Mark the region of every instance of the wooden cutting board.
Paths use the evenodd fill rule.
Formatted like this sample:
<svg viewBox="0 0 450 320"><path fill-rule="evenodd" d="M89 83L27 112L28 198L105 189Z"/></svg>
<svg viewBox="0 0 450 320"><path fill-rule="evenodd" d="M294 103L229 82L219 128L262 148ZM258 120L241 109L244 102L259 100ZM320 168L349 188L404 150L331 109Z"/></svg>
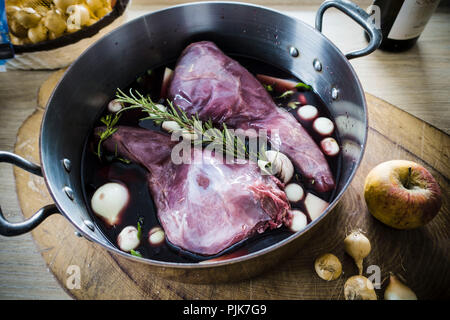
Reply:
<svg viewBox="0 0 450 320"><path fill-rule="evenodd" d="M365 261L365 269L372 264L380 268L382 285L377 291L378 297L382 300L387 278L390 272L400 275L421 299L450 298L450 204L449 200L450 152L450 137L432 126L367 93L370 126L366 153L356 176L338 205L307 245L299 248L299 252L267 273L252 279L235 283L203 285L189 284L164 279L148 273L137 264L111 254L99 246L75 235L73 226L61 215L53 215L32 232L37 246L49 268L66 291L73 297L79 299L343 299L343 286L347 278L357 273L353 260L344 253L343 239L351 229L362 229L372 242L372 251ZM377 164L392 159L405 159L417 162L425 166L440 184L443 194L443 206L437 217L426 226L415 230L401 231L384 226L369 214L363 198L363 183L368 172ZM54 74L43 86L39 96L39 107L24 123L18 133L15 152L34 162L39 162L39 131L44 107L50 91L63 71ZM15 167L14 172L16 180L18 198L25 218L29 217L39 208L52 202L43 180ZM323 281L315 274L313 265L316 257L325 252L335 253L342 262L344 273L338 280L330 282ZM79 288L73 288L72 276L75 269L72 265L80 271Z"/></svg>

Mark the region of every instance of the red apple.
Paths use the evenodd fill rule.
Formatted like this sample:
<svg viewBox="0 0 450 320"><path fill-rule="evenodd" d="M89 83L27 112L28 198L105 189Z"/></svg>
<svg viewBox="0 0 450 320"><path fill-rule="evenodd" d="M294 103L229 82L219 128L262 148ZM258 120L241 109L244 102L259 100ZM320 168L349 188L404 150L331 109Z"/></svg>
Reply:
<svg viewBox="0 0 450 320"><path fill-rule="evenodd" d="M364 193L365 199L370 213L376 218L385 224L394 228L401 229L412 229L425 225L435 217L439 211L442 203L440 187L432 175L421 165L411 161L401 160L392 160L380 164L371 170L365 180Z"/></svg>

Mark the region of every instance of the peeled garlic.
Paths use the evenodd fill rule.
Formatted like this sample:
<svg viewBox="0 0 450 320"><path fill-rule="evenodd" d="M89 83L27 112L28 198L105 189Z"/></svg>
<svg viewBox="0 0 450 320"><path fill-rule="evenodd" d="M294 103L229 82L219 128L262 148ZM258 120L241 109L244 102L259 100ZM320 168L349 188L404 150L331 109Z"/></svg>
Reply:
<svg viewBox="0 0 450 320"><path fill-rule="evenodd" d="M164 242L165 238L165 233L163 229L159 227L153 227L149 232L149 238L148 238L150 245L155 246L161 245Z"/></svg>
<svg viewBox="0 0 450 320"><path fill-rule="evenodd" d="M307 218L305 214L299 210L291 210L290 213L292 216L291 222L289 226L290 230L294 232L297 232L305 228L307 224Z"/></svg>
<svg viewBox="0 0 450 320"><path fill-rule="evenodd" d="M353 276L349 278L346 282L344 286L344 295L346 300L377 300L377 296L374 289L373 285L371 281L365 277L360 275L356 275L358 276Z"/></svg>
<svg viewBox="0 0 450 320"><path fill-rule="evenodd" d="M392 274L390 276L390 280L389 284L386 289L384 295L384 300L418 300L417 296L416 295L410 288L405 285Z"/></svg>
<svg viewBox="0 0 450 320"><path fill-rule="evenodd" d="M285 188L285 192L287 197L290 202L297 202L303 199L304 195L304 191L302 187L299 184L295 183L289 183Z"/></svg>
<svg viewBox="0 0 450 320"><path fill-rule="evenodd" d="M139 246L140 242L140 241L138 237L138 231L136 227L132 226L127 226L122 230L118 236L117 241L119 247L122 251L129 252L135 249Z"/></svg>
<svg viewBox="0 0 450 320"><path fill-rule="evenodd" d="M112 182L110 183L106 183L96 190L91 200L91 205L93 212L102 218L111 226L117 224L119 220L119 216L128 203L130 198L128 190L125 186L119 183Z"/></svg>
<svg viewBox="0 0 450 320"><path fill-rule="evenodd" d="M122 103L114 99L115 100L111 100L108 105L108 111L110 111L112 113L116 113L122 109L123 107Z"/></svg>
<svg viewBox="0 0 450 320"><path fill-rule="evenodd" d="M319 277L327 281L336 280L341 275L342 271L342 265L339 259L334 255L330 253L325 253L317 258L315 261L315 270Z"/></svg>
<svg viewBox="0 0 450 320"><path fill-rule="evenodd" d="M345 250L354 260L358 268L360 276L362 274L363 268L363 259L368 256L371 250L371 245L369 239L363 234L359 231L352 231L344 240L344 244Z"/></svg>

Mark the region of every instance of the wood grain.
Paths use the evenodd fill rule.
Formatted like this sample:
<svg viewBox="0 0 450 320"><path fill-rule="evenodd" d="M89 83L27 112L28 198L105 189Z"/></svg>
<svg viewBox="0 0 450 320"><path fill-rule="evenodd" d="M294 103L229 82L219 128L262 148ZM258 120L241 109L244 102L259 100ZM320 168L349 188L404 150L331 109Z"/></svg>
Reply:
<svg viewBox="0 0 450 320"><path fill-rule="evenodd" d="M379 51L361 59L351 60L365 90L381 97L446 132L450 134L450 92L447 87L450 82L450 37L449 10L441 7L432 18L421 37L416 47L406 53L396 54ZM60 287L46 266L30 234L12 238L0 237L0 298L5 299L64 299L69 297ZM0 74L0 150L13 151L18 129L26 118L35 111L38 88L51 73L47 71L9 71ZM365 46L365 41L359 27L333 8L325 14L324 33L345 52ZM0 165L0 204L7 217L13 221L19 221L23 219L16 193L12 167L8 165ZM258 3L277 9L313 25L316 10L322 0L296 0L276 1L254 0ZM166 1L134 0L128 12L128 18L131 19L169 5ZM420 120L414 131L417 135L415 148L432 146L436 137L432 135L423 140L420 135L424 125ZM442 162L449 164L448 153L436 149L435 158L445 157ZM357 1L364 8L370 1L366 0ZM171 0L170 4L185 2L180 0ZM441 5L450 1L441 1ZM421 154L420 150L415 154Z"/></svg>
<svg viewBox="0 0 450 320"><path fill-rule="evenodd" d="M370 122L369 138L364 159L354 180L330 218L304 247L299 248L299 252L269 272L253 279L235 283L204 285L187 284L158 277L148 271L143 265L112 254L95 244L74 235L74 229L62 216L53 216L32 232L39 250L50 269L64 288L68 277L67 269L71 265L79 266L81 273L81 288L67 291L76 299L343 299L343 285L346 279L357 272L354 262L344 253L342 240L350 229L362 229L372 242L372 251L365 261L365 268L374 265L380 267L382 280L387 278L389 272L400 274L421 299L450 298L450 280L449 267L450 234L449 169L448 164L450 137L438 130L373 96L367 94ZM415 161L427 167L441 185L444 201L441 213L425 227L409 231L399 231L384 226L368 214L362 195L364 179L370 169L380 162L397 158ZM31 216L35 209L51 201L42 180L16 168L17 193L25 217ZM19 132L15 152L37 162L38 154L36 128L40 123L43 111L39 109L24 123ZM328 282L321 280L314 272L313 265L315 257L327 251L337 255L343 263L344 275L336 281ZM436 150L441 150L440 157L436 156ZM400 119L405 126L397 126ZM383 288L377 294L382 297Z"/></svg>

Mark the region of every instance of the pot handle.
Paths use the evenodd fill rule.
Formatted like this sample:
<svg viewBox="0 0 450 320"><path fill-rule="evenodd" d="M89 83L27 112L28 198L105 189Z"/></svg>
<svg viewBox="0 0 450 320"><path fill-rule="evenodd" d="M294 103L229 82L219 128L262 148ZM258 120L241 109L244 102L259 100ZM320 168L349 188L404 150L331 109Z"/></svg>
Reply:
<svg viewBox="0 0 450 320"><path fill-rule="evenodd" d="M33 216L26 220L22 222L14 223L7 221L2 212L0 207L0 235L7 236L13 236L20 235L26 233L30 231L36 227L49 216L55 213L60 213L55 204L45 206L37 211ZM42 173L41 168L37 165L13 153L0 151L0 163L3 162L9 163L17 166L29 172L42 177Z"/></svg>
<svg viewBox="0 0 450 320"><path fill-rule="evenodd" d="M382 35L380 30L376 28L376 25L370 21L370 15L357 5L347 0L327 0L319 8L316 15L315 26L317 30L321 32L324 12L329 8L333 7L341 11L351 18L360 25L367 31L370 40L368 45L366 48L348 53L346 56L347 59L351 59L361 57L370 54L378 48L382 40Z"/></svg>

